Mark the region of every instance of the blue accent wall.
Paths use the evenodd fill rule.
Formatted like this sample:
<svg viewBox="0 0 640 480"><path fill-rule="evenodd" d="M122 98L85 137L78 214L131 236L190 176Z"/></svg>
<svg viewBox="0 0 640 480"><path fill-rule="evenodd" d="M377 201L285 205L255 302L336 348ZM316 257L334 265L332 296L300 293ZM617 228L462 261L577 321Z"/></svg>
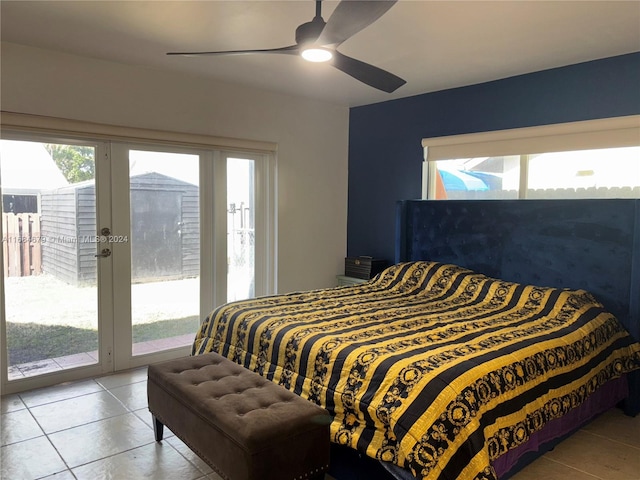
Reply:
<svg viewBox="0 0 640 480"><path fill-rule="evenodd" d="M389 260L394 259L395 210L397 200L420 199L421 188L422 138L471 133L620 116L640 114L640 52L547 70L485 83L354 108L350 109L348 231L347 252L349 256L368 255Z"/></svg>

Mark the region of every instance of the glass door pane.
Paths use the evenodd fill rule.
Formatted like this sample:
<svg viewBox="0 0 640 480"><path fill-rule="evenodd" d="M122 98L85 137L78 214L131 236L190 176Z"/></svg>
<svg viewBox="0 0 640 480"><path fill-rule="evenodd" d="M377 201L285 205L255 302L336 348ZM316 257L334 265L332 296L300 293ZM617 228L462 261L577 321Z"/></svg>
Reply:
<svg viewBox="0 0 640 480"><path fill-rule="evenodd" d="M131 301L132 355L141 355L191 345L200 321L199 299L200 281L199 160L199 155L176 153L129 150L130 202L130 239L131 251Z"/></svg>
<svg viewBox="0 0 640 480"><path fill-rule="evenodd" d="M8 381L99 363L99 351L97 265L96 211L95 146L69 145L24 141L0 140L0 181L2 189L2 237L4 274L5 327L6 337L3 341L8 359Z"/></svg>
<svg viewBox="0 0 640 480"><path fill-rule="evenodd" d="M227 253L228 257L227 284L227 302L255 297L255 161L251 159L227 158Z"/></svg>

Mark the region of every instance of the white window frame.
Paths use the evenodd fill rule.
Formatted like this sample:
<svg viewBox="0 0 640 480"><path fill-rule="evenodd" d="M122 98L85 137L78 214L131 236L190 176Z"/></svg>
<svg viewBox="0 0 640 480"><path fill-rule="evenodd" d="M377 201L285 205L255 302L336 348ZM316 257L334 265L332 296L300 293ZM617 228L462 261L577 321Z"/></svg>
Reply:
<svg viewBox="0 0 640 480"><path fill-rule="evenodd" d="M436 161L448 159L516 155L528 156L532 154L567 151L636 146L640 145L640 115L626 116L513 129L441 137L423 138L422 143L424 157L422 175L422 199L435 199ZM526 182L527 169L521 169L521 185ZM526 193L526 189L520 188L521 199Z"/></svg>

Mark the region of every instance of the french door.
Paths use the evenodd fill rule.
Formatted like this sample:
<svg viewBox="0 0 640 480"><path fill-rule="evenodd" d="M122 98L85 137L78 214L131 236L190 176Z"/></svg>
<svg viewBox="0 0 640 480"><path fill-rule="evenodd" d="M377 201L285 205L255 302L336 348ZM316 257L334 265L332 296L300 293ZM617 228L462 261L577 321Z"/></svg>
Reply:
<svg viewBox="0 0 640 480"><path fill-rule="evenodd" d="M212 161L211 153L181 149L113 143L111 147L112 213L110 256L99 261L111 259L114 270L113 278L118 280L113 284L114 306L114 369L120 370L179 355L187 355L206 306L200 299L202 289L210 307L212 302L213 281L214 271L201 277L201 248L210 252L209 240L201 235L203 231L200 213L201 197L201 168L204 172Z"/></svg>
<svg viewBox="0 0 640 480"><path fill-rule="evenodd" d="M1 141L0 182L2 188L3 280L0 284L3 394L139 366L188 354L199 323L214 306L224 302L273 292L271 263L273 248L269 226L270 208L264 194L269 191L269 156L265 154L242 154L213 150L115 142L96 142L29 137Z"/></svg>

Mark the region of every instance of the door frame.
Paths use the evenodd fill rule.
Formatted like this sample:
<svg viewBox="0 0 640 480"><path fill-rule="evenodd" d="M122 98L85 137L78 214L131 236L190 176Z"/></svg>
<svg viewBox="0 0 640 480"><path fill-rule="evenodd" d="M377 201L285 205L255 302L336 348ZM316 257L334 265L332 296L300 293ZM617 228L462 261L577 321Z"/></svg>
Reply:
<svg viewBox="0 0 640 480"><path fill-rule="evenodd" d="M5 287L4 274L0 275L0 337L2 345L0 349L0 379L2 394L9 394L59 383L102 375L113 371L113 329L111 328L113 316L112 265L110 259L99 259L107 261L96 261L96 267L98 344L99 360L94 364L60 370L33 376L9 380L7 367L8 357L8 349L5 341L6 337ZM55 143L65 145L93 146L95 150L95 191L96 225L111 222L111 211L109 207L111 201L110 142L69 135L14 132L4 130L2 134L2 140L27 141L38 143ZM0 267L3 268L4 258L0 254ZM0 224L0 235L4 232ZM100 244L96 243L96 254ZM0 181L0 195L2 194Z"/></svg>
<svg viewBox="0 0 640 480"><path fill-rule="evenodd" d="M114 278L119 280L113 284L114 298L118 300L114 304L114 371L120 371L183 356L189 355L191 346L186 346L139 355L132 355L132 341L131 280L132 276L131 255L131 243L112 243ZM202 169L212 160L209 152L197 149L136 142L111 142L112 157L111 161L113 194L112 205L113 218L112 223L112 234L116 237L124 237L131 239L130 210L130 189L129 150L194 155L199 156L199 201L202 206L205 199L211 196L211 191L214 187L213 182L203 183ZM215 228L200 207L200 293L212 291L215 279L210 272L203 273L202 265L208 263L208 253L212 250L210 246L210 236L202 234ZM199 315L203 316L202 298L199 305Z"/></svg>

